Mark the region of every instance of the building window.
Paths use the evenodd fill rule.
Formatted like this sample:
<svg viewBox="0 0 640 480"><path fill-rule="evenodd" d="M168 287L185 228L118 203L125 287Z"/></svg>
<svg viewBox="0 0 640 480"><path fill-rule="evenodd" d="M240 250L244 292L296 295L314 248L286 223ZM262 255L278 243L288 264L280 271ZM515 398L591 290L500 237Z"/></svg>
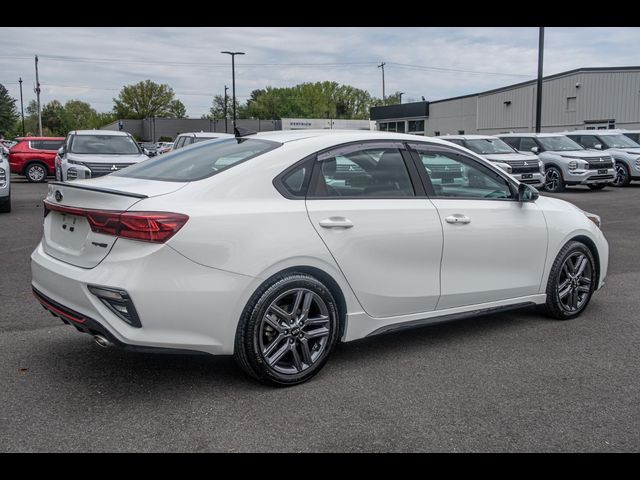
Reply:
<svg viewBox="0 0 640 480"><path fill-rule="evenodd" d="M425 121L423 120L409 120L408 123L408 132L424 132L425 125Z"/></svg>
<svg viewBox="0 0 640 480"><path fill-rule="evenodd" d="M396 132L403 133L405 132L405 121L399 121L397 122L391 122L381 123L379 129L382 131ZM384 129L383 127L384 124Z"/></svg>
<svg viewBox="0 0 640 480"><path fill-rule="evenodd" d="M434 131L434 136L440 136L440 131Z"/></svg>
<svg viewBox="0 0 640 480"><path fill-rule="evenodd" d="M379 124L379 130L382 131L387 131L388 129L388 124L385 122Z"/></svg>
<svg viewBox="0 0 640 480"><path fill-rule="evenodd" d="M463 130L458 130L458 135L464 135L465 133L465 131Z"/></svg>
<svg viewBox="0 0 640 480"><path fill-rule="evenodd" d="M567 101L566 110L569 112L575 112L576 110L576 97L567 97Z"/></svg>

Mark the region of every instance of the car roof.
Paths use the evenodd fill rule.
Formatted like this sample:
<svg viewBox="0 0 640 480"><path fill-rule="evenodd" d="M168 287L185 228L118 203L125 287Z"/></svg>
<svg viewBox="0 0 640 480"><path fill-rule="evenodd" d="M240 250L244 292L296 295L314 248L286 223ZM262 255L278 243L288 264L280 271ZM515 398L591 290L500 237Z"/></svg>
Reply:
<svg viewBox="0 0 640 480"><path fill-rule="evenodd" d="M495 139L498 137L490 135L484 135L464 134L462 135L444 135L439 137L439 138L446 139L451 139L470 140L474 140L479 139L477 140L488 139Z"/></svg>
<svg viewBox="0 0 640 480"><path fill-rule="evenodd" d="M225 133L219 132L206 132L200 131L202 132L184 132L177 135L180 136L193 136L197 138L223 138L228 137L226 138L231 138L236 137L232 134Z"/></svg>
<svg viewBox="0 0 640 480"><path fill-rule="evenodd" d="M410 141L418 142L425 141L446 145L450 144L443 140L439 140L438 137L427 137L420 135L416 135L370 130L325 129L320 129L316 130L310 129L308 130L283 130L263 132L248 136L246 138L252 137L284 143L310 139L318 139L323 138L332 140L336 143L345 143L353 141L366 140L387 140Z"/></svg>
<svg viewBox="0 0 640 480"><path fill-rule="evenodd" d="M121 131L107 130L99 130L78 130L69 132L70 134L79 135L91 135L112 136L130 136L130 134L126 132Z"/></svg>
<svg viewBox="0 0 640 480"><path fill-rule="evenodd" d="M497 134L498 138L507 137L559 137L566 136L568 132L554 132L536 133L525 132L521 133L517 133Z"/></svg>
<svg viewBox="0 0 640 480"><path fill-rule="evenodd" d="M22 141L41 140L65 140L65 137L46 137L30 136L27 136L23 137L16 137L15 140L18 141Z"/></svg>

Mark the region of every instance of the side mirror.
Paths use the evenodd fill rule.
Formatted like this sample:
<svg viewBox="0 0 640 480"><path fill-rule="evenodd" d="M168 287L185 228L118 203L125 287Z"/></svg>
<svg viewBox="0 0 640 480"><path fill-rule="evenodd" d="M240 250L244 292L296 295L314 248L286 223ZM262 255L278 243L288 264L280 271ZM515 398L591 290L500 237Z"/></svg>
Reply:
<svg viewBox="0 0 640 480"><path fill-rule="evenodd" d="M539 148L536 146L535 146L531 148L531 152L535 153L533 154L538 154L539 152Z"/></svg>
<svg viewBox="0 0 640 480"><path fill-rule="evenodd" d="M518 187L518 202L534 202L539 198L539 193L537 189L531 186L526 184L520 183Z"/></svg>
<svg viewBox="0 0 640 480"><path fill-rule="evenodd" d="M594 148L598 150L602 150L602 144L596 144L595 143Z"/></svg>
<svg viewBox="0 0 640 480"><path fill-rule="evenodd" d="M64 147L60 147L57 152L59 156L63 156L65 152L65 151Z"/></svg>

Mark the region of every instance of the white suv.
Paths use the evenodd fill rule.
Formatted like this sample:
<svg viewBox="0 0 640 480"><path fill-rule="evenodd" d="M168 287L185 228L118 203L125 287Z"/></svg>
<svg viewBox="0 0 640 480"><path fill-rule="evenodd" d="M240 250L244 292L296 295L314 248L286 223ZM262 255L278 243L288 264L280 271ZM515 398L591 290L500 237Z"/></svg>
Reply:
<svg viewBox="0 0 640 480"><path fill-rule="evenodd" d="M499 138L494 136L478 135L448 135L439 137L466 148L488 160L511 175L522 183L530 184L538 188L544 185L545 174L544 165L535 154L531 153L525 154L518 152Z"/></svg>
<svg viewBox="0 0 640 480"><path fill-rule="evenodd" d="M8 149L2 144L0 144L0 212L7 213L11 211L11 198L10 179L11 175L10 170L10 166L8 160Z"/></svg>
<svg viewBox="0 0 640 480"><path fill-rule="evenodd" d="M578 130L565 133L566 135L586 149L605 151L613 157L615 164L615 178L613 182L613 186L627 186L633 180L640 180L640 145L636 142L627 136L620 130Z"/></svg>
<svg viewBox="0 0 640 480"><path fill-rule="evenodd" d="M546 176L544 189L551 192L562 192L566 185L586 185L593 190L599 190L614 182L614 169L612 157L607 153L596 152L587 150L563 134L553 133L513 133L496 135L503 141L521 153L533 152L544 163Z"/></svg>
<svg viewBox="0 0 640 480"><path fill-rule="evenodd" d="M178 135L174 141L172 150L176 150L183 147L206 140L210 140L218 138L235 138L235 136L231 134L212 132L193 132L189 133L183 133Z"/></svg>
<svg viewBox="0 0 640 480"><path fill-rule="evenodd" d="M58 151L55 160L55 175L57 181L66 181L99 177L109 174L144 160L148 159L134 139L129 133L117 131L85 130L71 131L67 136L63 145Z"/></svg>

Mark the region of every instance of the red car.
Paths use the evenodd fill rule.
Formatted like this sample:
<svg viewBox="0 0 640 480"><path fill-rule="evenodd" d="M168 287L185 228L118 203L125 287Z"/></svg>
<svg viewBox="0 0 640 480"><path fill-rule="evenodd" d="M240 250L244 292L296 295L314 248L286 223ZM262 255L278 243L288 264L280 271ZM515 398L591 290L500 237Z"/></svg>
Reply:
<svg viewBox="0 0 640 480"><path fill-rule="evenodd" d="M58 149L64 144L65 137L20 137L15 139L19 142L10 149L9 160L11 172L23 175L25 175L29 182L44 182L49 175L54 175L55 169L54 162Z"/></svg>

